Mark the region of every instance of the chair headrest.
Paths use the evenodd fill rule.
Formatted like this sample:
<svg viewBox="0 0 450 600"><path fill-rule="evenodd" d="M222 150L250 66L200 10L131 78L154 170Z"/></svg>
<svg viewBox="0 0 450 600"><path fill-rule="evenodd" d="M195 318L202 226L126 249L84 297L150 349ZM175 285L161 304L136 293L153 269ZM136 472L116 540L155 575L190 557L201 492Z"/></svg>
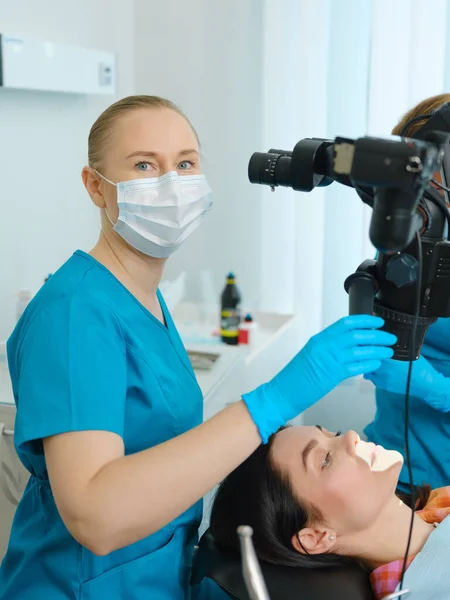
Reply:
<svg viewBox="0 0 450 600"><path fill-rule="evenodd" d="M374 600L367 573L362 569L356 566L338 568L312 569L282 567L261 562L261 568L271 600ZM197 585L204 578L211 578L234 600L248 600L248 596L242 576L240 556L236 553L219 548L208 530L200 540L199 547L193 566L192 583Z"/></svg>

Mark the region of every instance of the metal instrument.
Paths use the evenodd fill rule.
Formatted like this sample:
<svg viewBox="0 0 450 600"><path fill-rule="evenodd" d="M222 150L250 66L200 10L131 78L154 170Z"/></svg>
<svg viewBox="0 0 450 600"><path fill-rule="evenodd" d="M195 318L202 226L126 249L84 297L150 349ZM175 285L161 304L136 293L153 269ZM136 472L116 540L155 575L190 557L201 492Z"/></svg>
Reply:
<svg viewBox="0 0 450 600"><path fill-rule="evenodd" d="M240 542L242 565L242 571L244 580L250 600L270 600L263 576L260 567L252 541L253 529L248 526L240 526L237 530Z"/></svg>

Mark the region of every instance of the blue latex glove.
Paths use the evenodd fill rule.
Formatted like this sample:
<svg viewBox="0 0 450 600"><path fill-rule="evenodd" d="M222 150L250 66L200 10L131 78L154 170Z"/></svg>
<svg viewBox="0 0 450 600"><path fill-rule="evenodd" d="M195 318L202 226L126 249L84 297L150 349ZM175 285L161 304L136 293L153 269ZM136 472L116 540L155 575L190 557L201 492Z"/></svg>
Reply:
<svg viewBox="0 0 450 600"><path fill-rule="evenodd" d="M411 377L410 396L418 397L437 410L444 412L450 412L450 380L436 370L422 355L418 360L413 363ZM388 360L383 362L382 366L375 372L366 374L365 378L373 382L376 387L395 393L404 395L406 390L409 362L392 360Z"/></svg>
<svg viewBox="0 0 450 600"><path fill-rule="evenodd" d="M355 315L344 318L310 339L306 345L282 371L269 382L244 395L243 398L265 444L269 437L288 421L294 418L324 396L345 379L374 371L381 366L381 361L393 357L393 350L389 346L396 344L396 337L388 332L378 330L385 322L379 317L364 315Z"/></svg>

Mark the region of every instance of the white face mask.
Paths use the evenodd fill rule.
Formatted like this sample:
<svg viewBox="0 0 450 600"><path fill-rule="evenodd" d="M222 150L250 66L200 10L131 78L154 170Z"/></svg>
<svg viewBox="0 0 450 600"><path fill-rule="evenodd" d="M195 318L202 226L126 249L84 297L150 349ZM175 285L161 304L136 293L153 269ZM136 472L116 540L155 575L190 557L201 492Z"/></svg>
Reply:
<svg viewBox="0 0 450 600"><path fill-rule="evenodd" d="M117 199L119 211L118 221L112 227L127 243L142 253L155 258L166 258L176 251L180 246L198 226L212 206L212 192L204 175L191 175L181 176L176 172L170 172L160 177L139 179L116 183L112 182L96 171L99 176L109 183L117 187Z"/></svg>

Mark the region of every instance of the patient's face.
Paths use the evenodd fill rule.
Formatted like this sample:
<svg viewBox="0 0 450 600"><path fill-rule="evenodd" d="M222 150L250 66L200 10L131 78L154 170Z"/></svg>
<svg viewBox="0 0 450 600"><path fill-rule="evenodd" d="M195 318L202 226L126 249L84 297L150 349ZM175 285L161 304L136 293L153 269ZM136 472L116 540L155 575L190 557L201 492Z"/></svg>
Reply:
<svg viewBox="0 0 450 600"><path fill-rule="evenodd" d="M318 427L294 427L283 430L276 435L272 448L272 456L275 463L284 473L288 474L294 492L300 499L317 507L322 512L326 524L342 535L364 530L372 524L394 493L402 464L400 456L395 453L385 454L387 451L372 444L365 447L365 460L355 452L359 437L356 432L350 431L340 436ZM381 466L384 470L376 471Z"/></svg>

